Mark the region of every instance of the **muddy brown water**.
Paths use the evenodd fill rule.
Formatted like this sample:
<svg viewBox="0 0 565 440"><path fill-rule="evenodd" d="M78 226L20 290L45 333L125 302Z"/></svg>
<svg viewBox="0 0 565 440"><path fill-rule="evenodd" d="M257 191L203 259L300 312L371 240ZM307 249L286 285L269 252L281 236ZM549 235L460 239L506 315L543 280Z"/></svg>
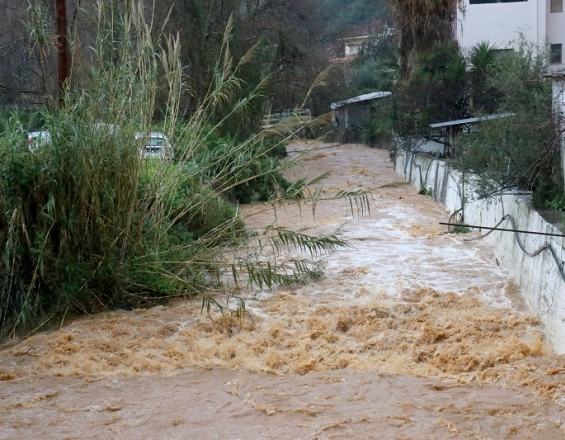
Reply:
<svg viewBox="0 0 565 440"><path fill-rule="evenodd" d="M0 351L0 438L249 439L263 438L504 439L565 439L565 358L551 353L537 319L528 312L510 275L498 265L491 248L481 242L467 242L437 226L447 214L427 197L418 194L395 175L386 152L357 145L332 146L312 142L290 145L289 151L300 150L301 162L288 171L290 178L313 177L329 170L331 174L319 184L326 199L343 189L370 189L373 193L370 214L352 216L350 204L339 199L318 204L314 216L309 206L290 204L274 211L263 205L247 206L241 210L251 228L274 223L308 233L332 233L337 231L353 245L326 258L327 278L311 285L251 293L247 303L253 319L242 323L215 315L200 315L200 304L181 301L151 309L106 313L73 321L59 330L38 334Z"/></svg>

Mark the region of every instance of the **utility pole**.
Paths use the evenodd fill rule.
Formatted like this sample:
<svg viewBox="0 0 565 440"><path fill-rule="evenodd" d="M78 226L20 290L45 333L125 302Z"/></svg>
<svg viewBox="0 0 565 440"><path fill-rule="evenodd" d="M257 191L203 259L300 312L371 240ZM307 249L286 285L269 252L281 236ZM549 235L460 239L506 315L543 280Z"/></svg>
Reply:
<svg viewBox="0 0 565 440"><path fill-rule="evenodd" d="M62 107L64 104L64 93L65 85L69 76L69 56L67 30L66 0L56 0L56 17L57 39L58 65L58 83L59 103Z"/></svg>

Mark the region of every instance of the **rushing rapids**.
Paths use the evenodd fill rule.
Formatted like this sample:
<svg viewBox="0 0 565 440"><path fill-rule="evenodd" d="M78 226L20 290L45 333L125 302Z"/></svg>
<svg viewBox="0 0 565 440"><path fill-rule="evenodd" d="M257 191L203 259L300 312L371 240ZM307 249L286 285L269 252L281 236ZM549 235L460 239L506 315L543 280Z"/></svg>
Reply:
<svg viewBox="0 0 565 440"><path fill-rule="evenodd" d="M315 143L290 145L291 155L300 154L303 161L288 173L291 179L331 172L320 184L323 194L330 195L344 189L369 189L373 194L370 213L352 216L350 204L338 199L318 204L314 215L307 205L290 204L275 211L262 204L241 209L250 228L272 223L309 233L338 232L353 245L328 257L326 278L310 285L252 293L246 302L250 317L242 321L221 314L201 315L200 304L182 301L145 310L111 312L75 320L60 329L35 335L0 351L0 438L389 438L393 439L492 438L565 438L565 358L552 354L537 320L528 311L508 273L498 265L490 247L481 242L467 242L437 226L446 214L427 197L420 195L394 175L387 152L356 145L331 146Z"/></svg>

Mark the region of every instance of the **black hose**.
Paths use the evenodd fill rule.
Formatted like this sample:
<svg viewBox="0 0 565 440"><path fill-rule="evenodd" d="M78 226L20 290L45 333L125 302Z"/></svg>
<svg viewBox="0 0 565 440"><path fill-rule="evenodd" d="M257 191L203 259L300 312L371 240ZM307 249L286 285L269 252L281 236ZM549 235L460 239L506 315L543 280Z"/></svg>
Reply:
<svg viewBox="0 0 565 440"><path fill-rule="evenodd" d="M518 232L514 231L514 236L521 250L529 257L533 258L543 253L544 251L549 250L559 271L561 277L565 282L565 270L564 265L552 244L547 242L538 249L532 252L528 251L521 239ZM515 220L511 215L507 214L493 227L497 228L506 221L510 221L513 229L517 229ZM473 202L490 198L509 188L505 187L493 192L473 201ZM474 241L486 238L488 236L493 233L495 229L491 229L488 233L475 238L467 239L463 241ZM452 213L449 218L449 223L453 223L454 217L460 213L464 208L460 208ZM414 153L409 153L409 159L412 166L416 154ZM421 167L418 163L414 165L419 168L420 176L420 182L422 182L422 174ZM450 225L447 231L453 232ZM426 175L426 182L427 180L427 173Z"/></svg>
<svg viewBox="0 0 565 440"><path fill-rule="evenodd" d="M565 271L563 263L557 253L552 244L547 242L538 249L532 252L528 251L521 239L518 232L514 231L514 236L521 250L528 256L533 258L539 255L546 250L550 251L562 278L565 282ZM513 229L517 229L515 219L511 215L507 214L493 227L497 228L506 221L510 221ZM491 229L490 231L478 237L463 239L467 242L483 239L493 233L497 229Z"/></svg>

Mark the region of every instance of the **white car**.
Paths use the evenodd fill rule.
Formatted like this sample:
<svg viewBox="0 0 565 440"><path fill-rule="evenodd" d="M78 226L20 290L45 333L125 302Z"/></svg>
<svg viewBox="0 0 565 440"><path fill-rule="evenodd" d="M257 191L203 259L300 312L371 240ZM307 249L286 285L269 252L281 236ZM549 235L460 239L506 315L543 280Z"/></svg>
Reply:
<svg viewBox="0 0 565 440"><path fill-rule="evenodd" d="M141 142L140 157L145 158L153 158L164 159L171 158L173 153L171 144L169 142L165 134L161 132L150 132L146 133L138 132L135 136L137 141Z"/></svg>
<svg viewBox="0 0 565 440"><path fill-rule="evenodd" d="M173 149L165 134L161 132L147 132L149 133L137 132L135 138L141 145L139 153L140 157L146 158L170 159L173 155ZM51 140L50 132L46 130L29 131L27 136L28 140L28 149L32 152L43 146L50 144ZM117 131L116 127L111 124L97 124L96 129L106 129L112 134Z"/></svg>
<svg viewBox="0 0 565 440"><path fill-rule="evenodd" d="M33 152L40 147L51 143L51 137L49 131L45 130L34 131L28 132L27 136L28 144L28 149Z"/></svg>

